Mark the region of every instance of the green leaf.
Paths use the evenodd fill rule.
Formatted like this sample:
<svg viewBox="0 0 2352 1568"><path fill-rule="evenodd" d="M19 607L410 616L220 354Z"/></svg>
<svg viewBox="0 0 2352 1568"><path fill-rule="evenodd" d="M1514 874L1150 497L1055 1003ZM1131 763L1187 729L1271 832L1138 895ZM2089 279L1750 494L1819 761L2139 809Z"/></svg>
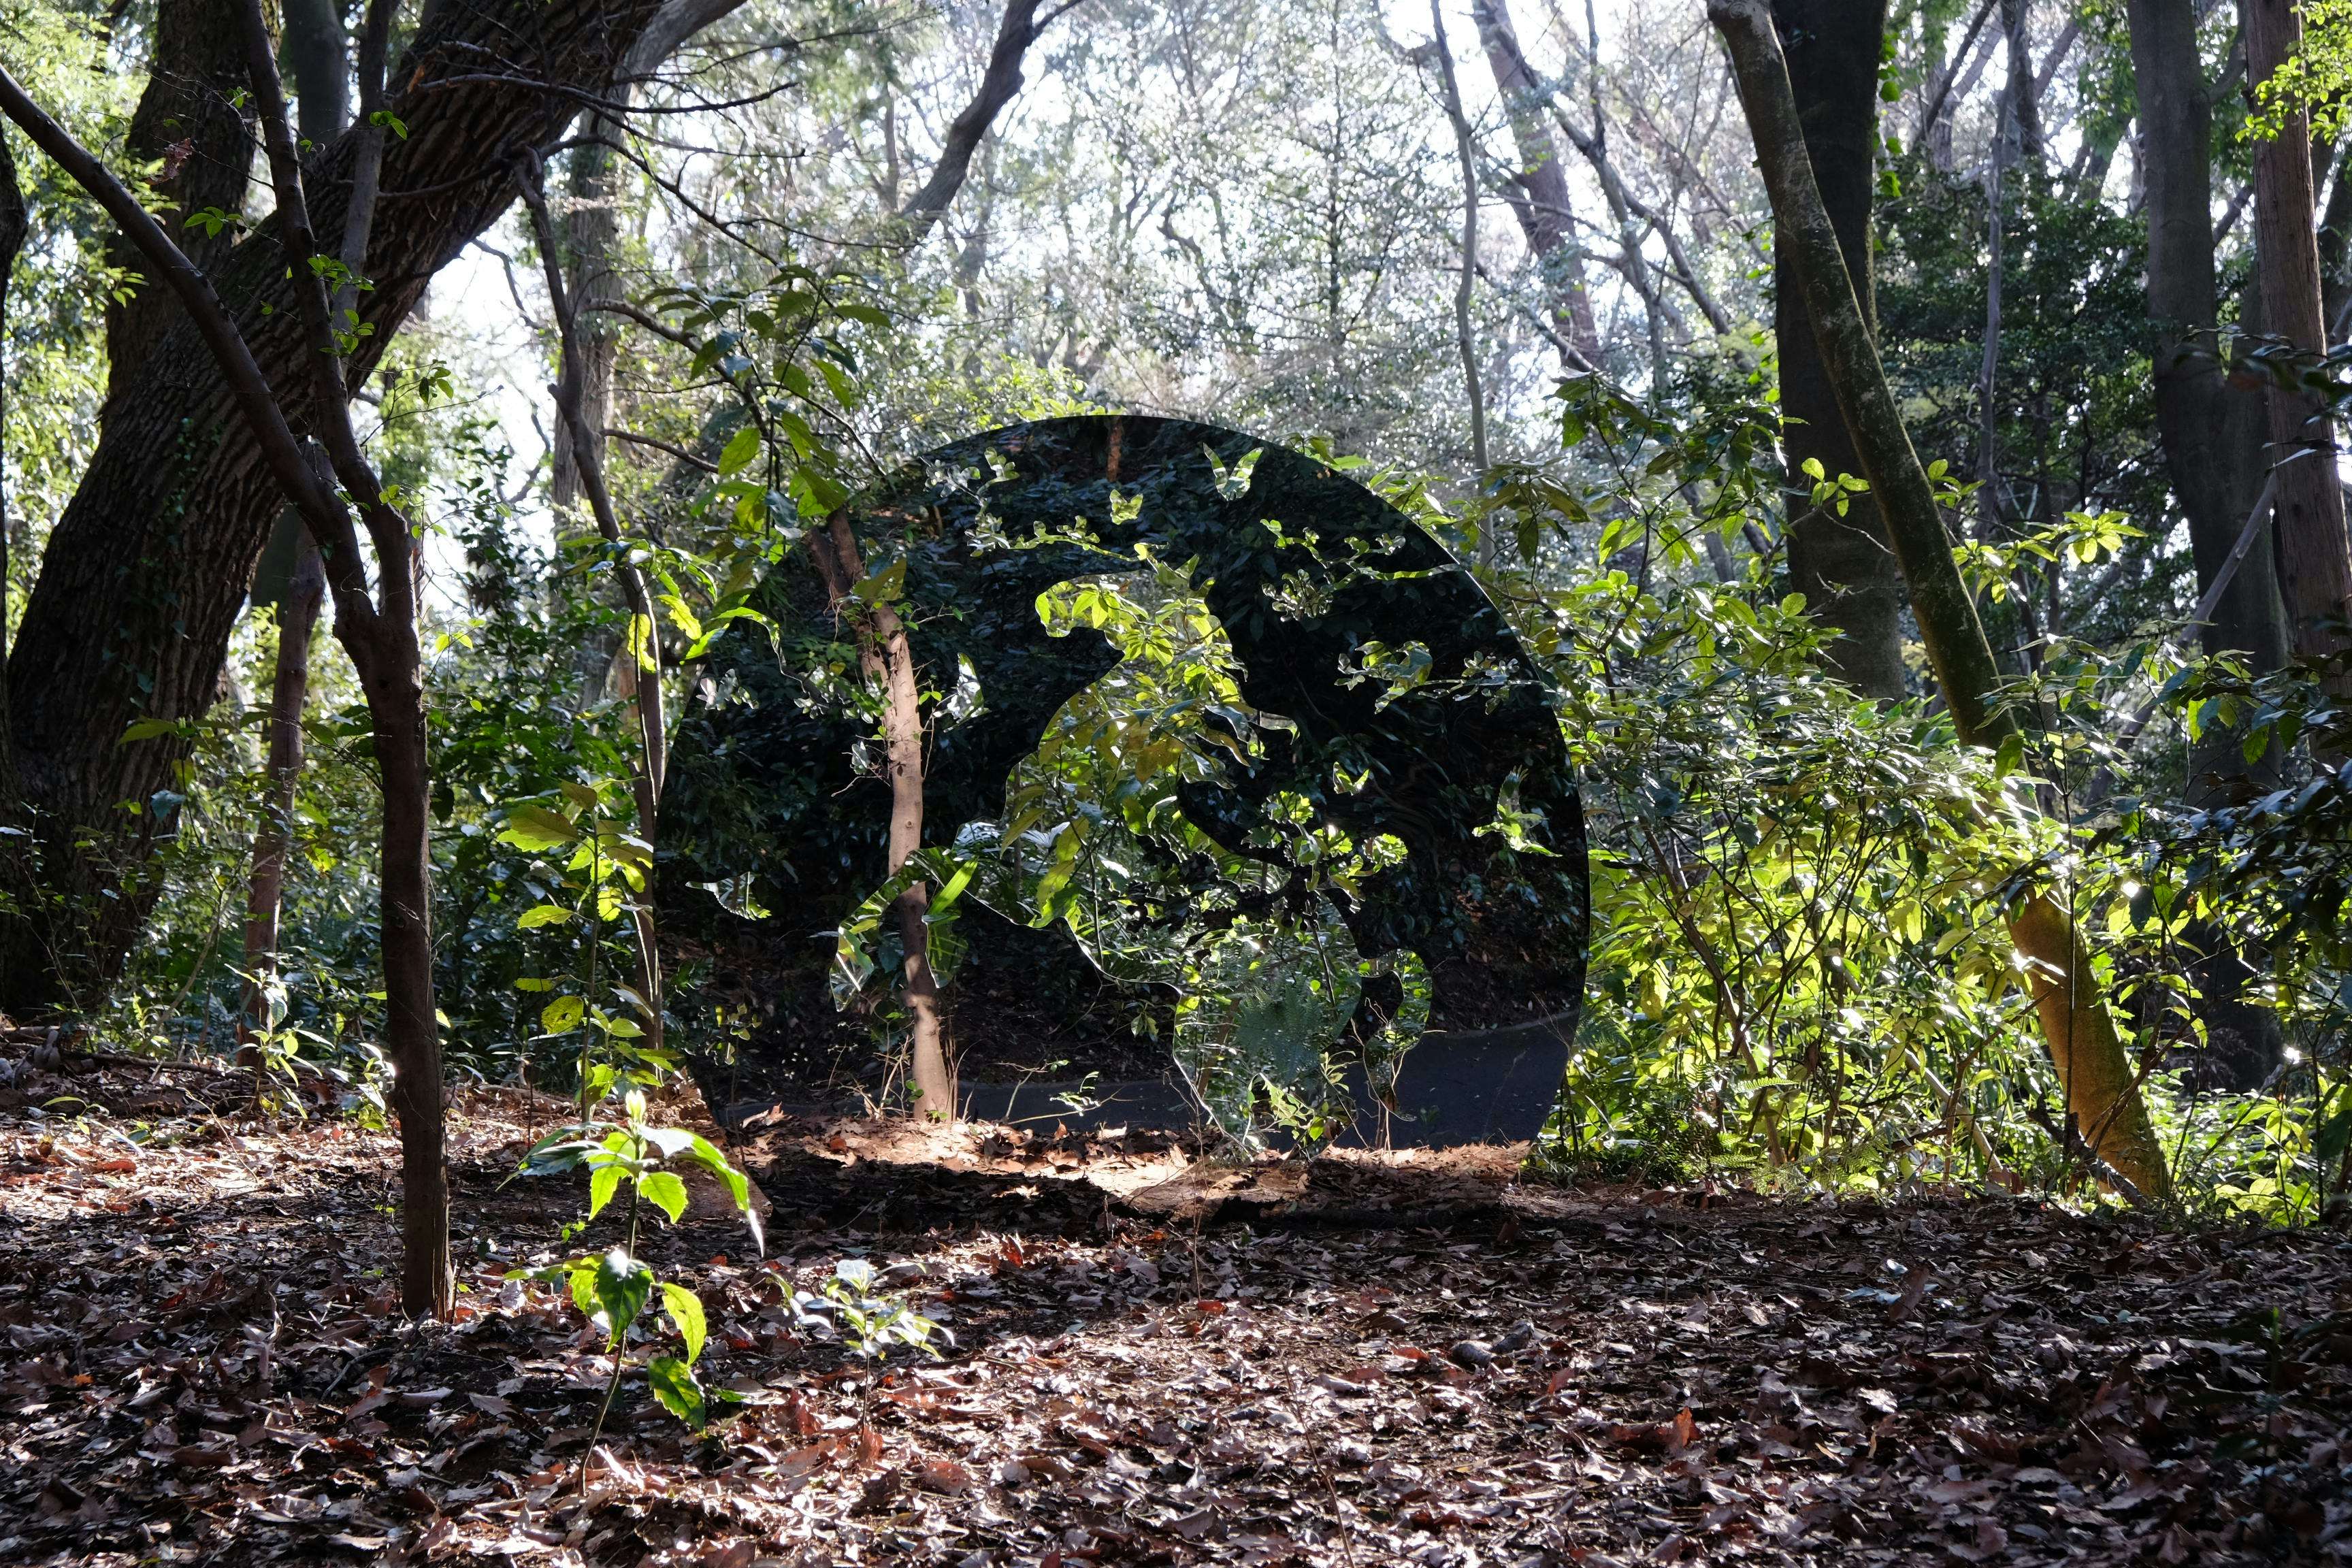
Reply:
<svg viewBox="0 0 2352 1568"><path fill-rule="evenodd" d="M673 1282L665 1282L661 1285L666 1313L685 1342L687 1351L686 1361L689 1366L698 1361L707 1339L707 1321L703 1306L696 1293L686 1286Z"/></svg>
<svg viewBox="0 0 2352 1568"><path fill-rule="evenodd" d="M656 1356L647 1365L648 1383L660 1405L698 1433L707 1422L703 1394L689 1365L674 1357Z"/></svg>
<svg viewBox="0 0 2352 1568"><path fill-rule="evenodd" d="M606 1207L615 1194L624 1173L618 1163L607 1163L595 1170L591 1176L589 1218L593 1220Z"/></svg>
<svg viewBox="0 0 2352 1568"><path fill-rule="evenodd" d="M598 1310L595 1291L596 1264L594 1259L583 1259L570 1273L570 1288L575 1305L583 1316L593 1319Z"/></svg>
<svg viewBox="0 0 2352 1568"><path fill-rule="evenodd" d="M535 805L522 805L509 809L507 827L497 837L502 841L527 851L542 851L558 847L570 843L577 837L577 829L570 821L552 810Z"/></svg>
<svg viewBox="0 0 2352 1568"><path fill-rule="evenodd" d="M683 1182L677 1174L665 1171L654 1171L638 1177L638 1193L663 1211L673 1225L681 1218L688 1203L688 1193Z"/></svg>
<svg viewBox="0 0 2352 1568"><path fill-rule="evenodd" d="M610 1342L617 1344L643 1310L652 1292L654 1276L649 1267L617 1247L598 1258L594 1272L594 1294L605 1319Z"/></svg>
<svg viewBox="0 0 2352 1568"><path fill-rule="evenodd" d="M552 904L541 904L526 911L518 921L518 929L530 930L561 923L572 918L572 911L561 906Z"/></svg>
<svg viewBox="0 0 2352 1568"><path fill-rule="evenodd" d="M583 1001L576 995L562 995L555 998L541 1011L541 1024L543 1034L561 1035L577 1028L584 1018L585 1009Z"/></svg>
<svg viewBox="0 0 2352 1568"><path fill-rule="evenodd" d="M730 477L745 468L759 455L761 446L761 432L756 425L745 424L737 430L722 451L719 460L719 470L722 476Z"/></svg>

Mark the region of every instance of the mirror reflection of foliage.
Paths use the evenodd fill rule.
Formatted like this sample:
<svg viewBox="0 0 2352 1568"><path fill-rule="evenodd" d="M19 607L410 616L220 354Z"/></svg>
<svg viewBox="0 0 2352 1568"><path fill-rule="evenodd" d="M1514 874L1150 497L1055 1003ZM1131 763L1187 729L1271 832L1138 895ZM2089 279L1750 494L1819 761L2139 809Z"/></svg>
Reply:
<svg viewBox="0 0 2352 1568"><path fill-rule="evenodd" d="M950 973L961 952L950 925L956 899L969 895L1033 926L1066 925L1091 962L1112 978L1168 995L1173 1057L1214 1122L1244 1144L1255 1142L1268 1120L1312 1141L1332 1135L1344 1114L1338 1047L1354 1025L1364 978L1396 972L1425 1018L1427 984L1412 954L1361 960L1334 900L1352 900L1366 879L1402 858L1403 846L1387 834L1360 846L1297 794L1278 793L1239 853L1224 848L1184 815L1183 786L1223 782L1265 752L1262 732L1290 728L1288 720L1255 710L1243 695L1233 647L1188 575L1138 546L1141 570L1066 581L1039 596L1037 614L1053 636L1100 632L1121 655L1118 665L1063 705L1008 783L1002 821L968 824L951 853L929 852L917 870L939 878L944 892L933 904L933 964ZM897 889L886 884L843 929L835 993L852 995L893 959L878 917ZM1402 1014L1355 1046L1376 1074L1392 1075L1419 1025ZM1158 1034L1160 1014L1146 1009L1137 1026Z"/></svg>

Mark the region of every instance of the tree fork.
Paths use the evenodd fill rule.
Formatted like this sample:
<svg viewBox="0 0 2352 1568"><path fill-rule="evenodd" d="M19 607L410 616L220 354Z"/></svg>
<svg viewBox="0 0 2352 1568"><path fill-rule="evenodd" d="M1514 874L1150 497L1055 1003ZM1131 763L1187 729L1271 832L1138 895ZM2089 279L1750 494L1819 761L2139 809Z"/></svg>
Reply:
<svg viewBox="0 0 2352 1568"><path fill-rule="evenodd" d="M1726 44L1780 235L1795 265L1824 369L1886 525L1938 684L1963 741L1993 747L2021 731L2014 715L1995 704L2001 676L1958 567L1931 486L1900 419L1834 229L1820 197L1774 24L1765 0L1709 0L1708 16ZM2094 1150L2152 1200L2169 1195L2170 1177L2120 1036L2093 978L2090 954L2070 914L2039 891L2026 896L2009 918L2011 938L2028 965L2028 982L2073 1121Z"/></svg>

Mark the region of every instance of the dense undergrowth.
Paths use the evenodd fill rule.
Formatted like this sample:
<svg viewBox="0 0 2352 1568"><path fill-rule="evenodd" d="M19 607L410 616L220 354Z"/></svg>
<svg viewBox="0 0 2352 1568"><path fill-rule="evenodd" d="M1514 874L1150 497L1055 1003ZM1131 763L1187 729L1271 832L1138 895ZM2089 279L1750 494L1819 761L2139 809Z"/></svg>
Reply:
<svg viewBox="0 0 2352 1568"><path fill-rule="evenodd" d="M2352 1110L2345 1055L2344 911L2351 791L2323 686L2197 661L2158 623L2109 651L2049 638L2021 656L2010 700L2031 711L2035 744L1995 755L1960 746L1931 703L1873 704L1822 671L1822 633L1788 592L1777 544L1726 572L1706 544L1759 527L1780 478L1762 372L1693 384L1669 407L1648 407L1593 379L1562 387L1560 452L1547 464L1499 468L1478 494L1443 506L1426 479L1337 458L1465 552L1492 542L1488 585L1548 675L1582 782L1592 844L1593 950L1583 1031L1538 1164L1569 1173L1733 1181L1785 1192L1995 1188L2099 1199L2097 1176L2078 1155L2001 911L2029 889L2048 890L2082 922L2137 1057L2188 1207L2203 1215L2307 1224L2341 1210ZM456 1070L488 1081L566 1082L588 1028L625 1057L647 1049L628 1018L628 907L648 883L627 848L583 880L584 847L516 834L518 812L624 816L630 735L625 706L576 650L613 647L628 629L598 581L612 561L590 546L535 549L487 476L498 466L480 429L457 426L436 447L440 529L467 562L463 598L441 612L434 665L439 991ZM1039 612L1108 629L1129 662L1028 765L1021 789L1066 806L1068 821L1140 821L1185 775L1217 764L1218 734L1182 716L1232 683L1166 571L1064 592ZM380 1095L368 835L347 805L366 798L363 731L347 679L330 654L298 816L278 1047L341 1075L359 1100ZM107 1033L139 1048L226 1051L236 1027L236 918L260 768L256 708L232 700L200 728L152 941L107 1016ZM1256 933L1246 963L1197 933L1163 974L1198 1007L1291 1017L1301 1038L1221 1069L1267 1081L1275 1111L1312 1131L1328 1121L1328 1045L1347 1005L1282 1009L1281 988L1343 934L1303 926ZM712 616L783 549L724 479L645 497L672 521L656 563ZM2042 570L2112 554L2128 532L2115 516L2076 515L1970 567L1990 600ZM2216 738L2273 757L2276 790L2191 811L2178 805L2180 758ZM663 1067L683 1051L724 1054L756 1021L711 1005L688 972L668 985ZM1067 921L1098 950L1106 931L1050 852L1028 869L1029 911ZM800 436L721 417L705 433L739 472ZM2210 1031L2218 1003L2264 1016L2284 1042L2269 1056ZM240 644L238 693L264 688L271 632L257 617ZM2222 996L2210 954L2267 953L2264 972ZM1068 407L1051 386L1028 385L1000 417ZM1319 850L1310 806L1280 851L1299 864ZM903 1049L904 1017L884 999L875 1048ZM1378 846L1348 847L1357 876L1379 874ZM780 364L808 347L778 330L768 346ZM712 886L711 896L750 916L745 889Z"/></svg>

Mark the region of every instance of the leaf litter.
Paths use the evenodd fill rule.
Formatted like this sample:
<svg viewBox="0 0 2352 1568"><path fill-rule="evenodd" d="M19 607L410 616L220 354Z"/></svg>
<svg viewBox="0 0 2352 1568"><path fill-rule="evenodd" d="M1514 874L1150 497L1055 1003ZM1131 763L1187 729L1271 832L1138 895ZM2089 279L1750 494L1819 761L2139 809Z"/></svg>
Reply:
<svg viewBox="0 0 2352 1568"><path fill-rule="evenodd" d="M103 1062L14 1060L0 1085L0 1562L44 1563L933 1564L1068 1568L1093 1563L1658 1565L1673 1563L2322 1563L2352 1558L2352 1245L2330 1231L2179 1230L2005 1199L1804 1203L1709 1190L1559 1189L1519 1181L1507 1150L1214 1166L1154 1140L761 1119L734 1145L772 1202L765 1258L708 1194L647 1250L710 1306L709 1378L740 1400L704 1438L670 1421L634 1376L597 1451L583 1452L610 1362L567 1298L502 1276L549 1257L580 1205L575 1183L508 1181L518 1152L563 1110L512 1091L467 1091L452 1110L457 1321L414 1326L397 1317L394 1141L340 1120L240 1120L250 1084ZM937 1361L893 1356L876 1383L791 1301L853 1258L954 1334Z"/></svg>

